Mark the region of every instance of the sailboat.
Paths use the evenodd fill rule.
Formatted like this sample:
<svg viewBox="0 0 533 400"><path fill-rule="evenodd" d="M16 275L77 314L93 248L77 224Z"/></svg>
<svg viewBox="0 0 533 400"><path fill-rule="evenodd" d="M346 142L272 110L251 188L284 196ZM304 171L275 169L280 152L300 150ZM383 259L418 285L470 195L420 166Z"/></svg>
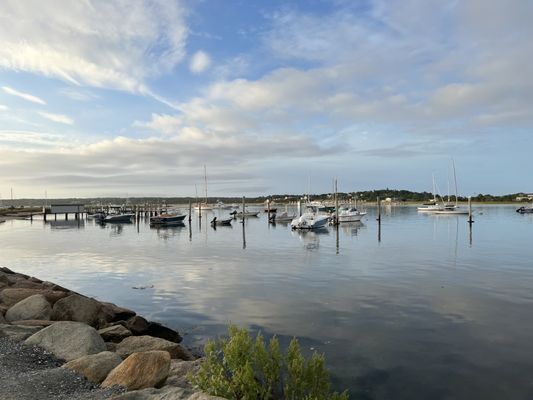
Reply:
<svg viewBox="0 0 533 400"><path fill-rule="evenodd" d="M432 213L436 214L457 215L466 215L470 212L466 209L458 206L458 200L457 183L454 160L452 158L453 174L454 178L455 194L455 203L453 204L449 203L444 205L442 209L437 210Z"/></svg>
<svg viewBox="0 0 533 400"><path fill-rule="evenodd" d="M445 209L444 205L438 203L436 192L436 184L434 175L432 176L433 184L433 198L430 202L426 203L425 203L420 207L416 208L418 212L431 213Z"/></svg>
<svg viewBox="0 0 533 400"><path fill-rule="evenodd" d="M207 178L206 167L204 164L204 172L205 192L205 202L196 204L194 207L195 212L196 211L200 211L200 210L204 211L208 211L213 210L214 206L209 204L208 205L207 196Z"/></svg>

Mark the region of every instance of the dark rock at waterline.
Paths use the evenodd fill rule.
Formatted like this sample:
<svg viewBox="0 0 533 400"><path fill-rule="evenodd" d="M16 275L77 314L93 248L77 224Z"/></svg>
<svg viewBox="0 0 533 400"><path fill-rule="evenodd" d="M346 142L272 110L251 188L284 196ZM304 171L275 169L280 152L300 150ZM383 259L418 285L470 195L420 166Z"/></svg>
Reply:
<svg viewBox="0 0 533 400"><path fill-rule="evenodd" d="M103 340L95 329L83 323L79 322L61 321L41 330L28 338L25 342L28 345L37 345L49 351L59 358L68 361L90 354L95 354L106 350L106 346Z"/></svg>
<svg viewBox="0 0 533 400"><path fill-rule="evenodd" d="M136 312L133 311L126 308L121 307L114 304L113 303L101 302L103 308L108 314L112 315L111 321L126 320L136 315Z"/></svg>
<svg viewBox="0 0 533 400"><path fill-rule="evenodd" d="M149 324L149 322L144 318L136 315L132 317L125 322L125 326L135 335L141 335L145 334L148 328Z"/></svg>
<svg viewBox="0 0 533 400"><path fill-rule="evenodd" d="M0 272L2 272L8 274L15 274L15 272L6 267L0 267Z"/></svg>
<svg viewBox="0 0 533 400"><path fill-rule="evenodd" d="M6 312L5 317L8 322L22 320L50 320L52 309L50 304L42 294L36 294L22 300L14 305Z"/></svg>
<svg viewBox="0 0 533 400"><path fill-rule="evenodd" d="M96 300L76 294L72 294L57 301L53 306L51 319L57 321L75 321L84 323L94 327L98 327L101 320L102 305Z"/></svg>
<svg viewBox="0 0 533 400"><path fill-rule="evenodd" d="M152 336L168 340L177 343L179 343L183 340L179 333L167 327L166 327L159 323L155 322L150 322L145 334Z"/></svg>
<svg viewBox="0 0 533 400"><path fill-rule="evenodd" d="M39 283L24 279L20 279L22 280L18 280L10 286L13 288L20 288L39 289L45 289L45 287L41 284L43 283Z"/></svg>

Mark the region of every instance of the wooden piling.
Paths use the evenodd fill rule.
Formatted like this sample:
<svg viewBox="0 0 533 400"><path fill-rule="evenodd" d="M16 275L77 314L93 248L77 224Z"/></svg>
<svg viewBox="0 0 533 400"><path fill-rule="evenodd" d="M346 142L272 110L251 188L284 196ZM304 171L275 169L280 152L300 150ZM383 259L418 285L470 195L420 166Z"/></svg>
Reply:
<svg viewBox="0 0 533 400"><path fill-rule="evenodd" d="M244 225L245 217L245 196L243 196L242 201L242 222Z"/></svg>
<svg viewBox="0 0 533 400"><path fill-rule="evenodd" d="M379 197L377 197L377 214L378 212L377 220L380 224L381 222L381 201Z"/></svg>
<svg viewBox="0 0 533 400"><path fill-rule="evenodd" d="M189 206L188 219L189 223L191 222L192 218L192 207L191 200L189 200Z"/></svg>
<svg viewBox="0 0 533 400"><path fill-rule="evenodd" d="M471 200L471 196L469 196L468 199L468 213L469 219L468 217L468 222L470 225L474 222L472 212Z"/></svg>

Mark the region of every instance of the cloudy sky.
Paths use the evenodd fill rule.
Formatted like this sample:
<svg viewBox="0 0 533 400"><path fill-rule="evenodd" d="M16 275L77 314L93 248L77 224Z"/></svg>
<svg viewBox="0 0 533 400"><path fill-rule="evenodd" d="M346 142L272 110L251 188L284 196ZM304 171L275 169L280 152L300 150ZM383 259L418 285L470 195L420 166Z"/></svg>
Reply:
<svg viewBox="0 0 533 400"><path fill-rule="evenodd" d="M0 6L0 195L8 199L12 187L16 197L50 197L118 195L181 196L203 192L203 170L207 168L210 196L295 193L331 191L332 178L338 178L340 191L354 191L388 187L430 191L433 172L442 191L446 190L452 157L455 161L461 194L533 191L530 154L533 137L533 3L529 1L472 0L458 1L424 0L392 1L379 0L239 1L206 1L4 0Z"/></svg>

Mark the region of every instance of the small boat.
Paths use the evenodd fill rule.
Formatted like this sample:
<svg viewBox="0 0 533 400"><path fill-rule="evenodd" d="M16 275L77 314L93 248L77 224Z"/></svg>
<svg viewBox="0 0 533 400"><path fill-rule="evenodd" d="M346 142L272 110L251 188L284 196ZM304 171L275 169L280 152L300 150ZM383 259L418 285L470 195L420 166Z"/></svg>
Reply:
<svg viewBox="0 0 533 400"><path fill-rule="evenodd" d="M154 216L150 218L150 224L153 225L163 225L178 224L182 224L186 216L186 214L161 214L158 216Z"/></svg>
<svg viewBox="0 0 533 400"><path fill-rule="evenodd" d="M456 205L445 205L443 208L432 212L433 214L442 215L465 215L469 214L469 211Z"/></svg>
<svg viewBox="0 0 533 400"><path fill-rule="evenodd" d="M533 213L533 205L531 206L523 206L517 209L516 212L521 213L519 214Z"/></svg>
<svg viewBox="0 0 533 400"><path fill-rule="evenodd" d="M213 209L217 209L222 210L232 209L234 207L231 205L227 205L221 201L217 201L212 207Z"/></svg>
<svg viewBox="0 0 533 400"><path fill-rule="evenodd" d="M218 220L215 216L211 222L210 220L210 224L213 226L231 226L231 224L232 218Z"/></svg>
<svg viewBox="0 0 533 400"><path fill-rule="evenodd" d="M249 211L245 211L244 213L244 217L258 217L259 213L259 211L255 212ZM243 218L243 212L237 211L236 210L229 214L234 216L234 218Z"/></svg>
<svg viewBox="0 0 533 400"><path fill-rule="evenodd" d="M98 221L102 221L105 219L106 215L106 213L102 211L100 212L92 213L87 215L87 219L92 219Z"/></svg>
<svg viewBox="0 0 533 400"><path fill-rule="evenodd" d="M131 222L131 220L134 216L134 214L132 213L125 213L123 214L113 214L107 215L102 221L101 219L102 222L111 223L118 223Z"/></svg>
<svg viewBox="0 0 533 400"><path fill-rule="evenodd" d="M317 207L308 206L308 211L301 216L292 220L291 225L291 229L315 229L323 227L327 225L330 219L330 216L326 214L320 213Z"/></svg>
<svg viewBox="0 0 533 400"><path fill-rule="evenodd" d="M296 218L296 215L288 215L288 213L286 212L284 212L280 214L274 214L270 216L270 222L290 222Z"/></svg>
<svg viewBox="0 0 533 400"><path fill-rule="evenodd" d="M347 208L341 208L339 211L338 217L339 223L348 222L359 222L366 214L366 212L361 212L355 207L349 207Z"/></svg>

